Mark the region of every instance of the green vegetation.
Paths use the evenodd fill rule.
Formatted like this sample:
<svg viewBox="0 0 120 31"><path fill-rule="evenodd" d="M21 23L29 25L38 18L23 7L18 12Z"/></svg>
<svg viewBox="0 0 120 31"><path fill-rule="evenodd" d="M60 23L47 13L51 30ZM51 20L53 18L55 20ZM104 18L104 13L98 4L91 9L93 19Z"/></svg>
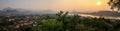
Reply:
<svg viewBox="0 0 120 31"><path fill-rule="evenodd" d="M45 16L47 17L39 16L41 17L37 16L35 17L36 16L32 16L34 17L37 19L29 18L28 20L31 20L33 19L34 21L28 23L28 25L26 25L22 26L22 25L18 28L9 27L9 25L14 25L14 22L16 22L20 24L21 24L23 23L19 23L17 20L19 20L19 19L14 19L16 20L15 21L7 21L8 18L4 17L1 17L0 20L3 22L0 22L0 31L120 31L120 21L118 20L114 20L114 21L110 19L100 18L89 18L80 16L76 14L74 15L68 15L68 12L65 13L61 11L54 16ZM22 17L18 17L21 18L27 18L24 16L20 16ZM21 20L23 20L28 21L26 20L28 19L20 19L21 22ZM36 27L35 25L36 23Z"/></svg>

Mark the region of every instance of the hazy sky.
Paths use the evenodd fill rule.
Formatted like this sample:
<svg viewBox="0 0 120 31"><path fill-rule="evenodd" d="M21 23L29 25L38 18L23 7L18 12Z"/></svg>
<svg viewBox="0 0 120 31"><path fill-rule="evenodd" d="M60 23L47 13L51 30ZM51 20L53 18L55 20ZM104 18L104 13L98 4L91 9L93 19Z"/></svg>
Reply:
<svg viewBox="0 0 120 31"><path fill-rule="evenodd" d="M108 10L109 8L108 4L106 3L110 0L0 0L0 9L2 9L8 7L17 8L30 9L37 10L46 9L59 10L63 10L61 9L68 10L73 10L86 11L95 11L104 10Z"/></svg>

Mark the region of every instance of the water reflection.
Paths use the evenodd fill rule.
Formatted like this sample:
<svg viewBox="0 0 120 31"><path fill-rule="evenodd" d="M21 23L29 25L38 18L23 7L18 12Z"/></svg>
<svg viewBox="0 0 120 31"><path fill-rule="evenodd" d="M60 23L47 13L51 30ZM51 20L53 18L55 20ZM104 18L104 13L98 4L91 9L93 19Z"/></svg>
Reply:
<svg viewBox="0 0 120 31"><path fill-rule="evenodd" d="M120 19L120 17L116 17L106 16L97 16L93 15L83 14L77 14L84 17L88 17L97 18L103 17L107 19Z"/></svg>

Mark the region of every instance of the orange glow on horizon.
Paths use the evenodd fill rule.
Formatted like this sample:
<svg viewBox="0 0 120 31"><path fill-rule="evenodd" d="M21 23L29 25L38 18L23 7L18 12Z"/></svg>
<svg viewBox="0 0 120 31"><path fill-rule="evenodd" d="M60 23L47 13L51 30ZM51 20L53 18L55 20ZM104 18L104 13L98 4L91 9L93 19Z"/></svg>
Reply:
<svg viewBox="0 0 120 31"><path fill-rule="evenodd" d="M62 9L69 10L81 10L79 11L85 10L89 11L93 10L97 10L95 11L100 10L105 10L109 9L109 7L107 3L109 0L44 0L46 1L38 0L33 0L29 1L25 0L17 0L14 2L15 1L11 2L13 1L6 3L0 3L2 6L0 6L1 8L4 7L2 8L9 6L14 8L18 8L29 9L36 9L34 10L39 9L37 10L42 9L46 9L57 10L61 9L60 10ZM7 1L6 0L6 2L7 2ZM22 2L23 1L25 2ZM2 5L3 4L5 5ZM8 5L7 6L7 4L8 4Z"/></svg>
<svg viewBox="0 0 120 31"><path fill-rule="evenodd" d="M109 9L109 7L107 3L109 0L65 0L63 1L61 0L61 3L55 7L54 6L54 10L55 8L59 9L63 8L61 9L71 9L84 10L105 10Z"/></svg>

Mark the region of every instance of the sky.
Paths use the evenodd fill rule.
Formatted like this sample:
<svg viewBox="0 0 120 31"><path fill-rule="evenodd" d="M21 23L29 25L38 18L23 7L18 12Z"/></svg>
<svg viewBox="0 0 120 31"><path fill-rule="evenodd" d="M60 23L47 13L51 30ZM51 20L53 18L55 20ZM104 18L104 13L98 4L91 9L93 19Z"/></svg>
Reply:
<svg viewBox="0 0 120 31"><path fill-rule="evenodd" d="M19 8L25 9L38 10L50 10L48 9L53 10L69 10L67 11L71 10L84 11L98 11L105 10L109 10L110 6L108 6L107 2L110 0L0 0L0 9L7 8L5 7Z"/></svg>

